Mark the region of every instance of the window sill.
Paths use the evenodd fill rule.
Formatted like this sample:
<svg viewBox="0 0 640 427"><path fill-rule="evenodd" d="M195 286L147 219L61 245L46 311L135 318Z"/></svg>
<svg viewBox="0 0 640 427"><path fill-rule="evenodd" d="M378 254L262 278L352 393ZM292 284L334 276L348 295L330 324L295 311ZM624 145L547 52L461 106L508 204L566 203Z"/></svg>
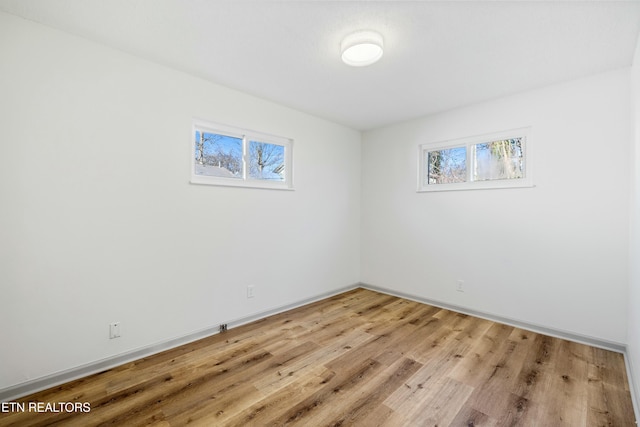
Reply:
<svg viewBox="0 0 640 427"><path fill-rule="evenodd" d="M257 181L245 180L237 181L239 182L229 181L212 180L205 178L193 177L190 181L191 184L200 185L217 186L228 187L260 189L277 190L294 191L295 188L284 183L265 183Z"/></svg>
<svg viewBox="0 0 640 427"><path fill-rule="evenodd" d="M416 192L421 193L451 191L487 190L507 189L526 188L534 188L535 186L533 183L529 182L498 183L494 181L490 182L479 182L471 183L449 184L437 184L426 187L420 187Z"/></svg>

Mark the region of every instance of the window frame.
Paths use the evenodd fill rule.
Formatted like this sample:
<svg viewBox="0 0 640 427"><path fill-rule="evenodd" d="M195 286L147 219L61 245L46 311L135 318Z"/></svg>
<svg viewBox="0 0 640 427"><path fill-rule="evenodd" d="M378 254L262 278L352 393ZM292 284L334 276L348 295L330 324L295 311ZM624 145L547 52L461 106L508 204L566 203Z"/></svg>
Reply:
<svg viewBox="0 0 640 427"><path fill-rule="evenodd" d="M193 120L190 144L191 144L191 176L190 183L195 184L235 187L288 190L294 190L293 183L293 143L292 139L226 125L219 124L201 120ZM230 178L196 174L196 147L195 140L197 131L222 135L242 139L242 177ZM249 147L251 141L277 145L284 147L285 180L281 181L251 178L249 171Z"/></svg>
<svg viewBox="0 0 640 427"><path fill-rule="evenodd" d="M530 127L525 127L498 132L431 143L420 144L418 148L418 175L417 192L431 192L448 191L469 190L534 187L533 180ZM515 138L521 138L524 161L524 177L520 178L484 180L473 180L474 170L475 146L479 144ZM428 177L427 162L426 158L429 152L455 148L466 147L466 182L456 183L430 184L425 183Z"/></svg>

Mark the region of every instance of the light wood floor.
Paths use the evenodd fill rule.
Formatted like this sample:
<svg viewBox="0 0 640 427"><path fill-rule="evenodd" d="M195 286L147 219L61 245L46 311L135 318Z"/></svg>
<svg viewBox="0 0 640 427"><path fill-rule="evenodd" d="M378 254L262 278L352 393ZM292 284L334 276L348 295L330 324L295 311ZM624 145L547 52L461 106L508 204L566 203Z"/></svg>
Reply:
<svg viewBox="0 0 640 427"><path fill-rule="evenodd" d="M187 424L209 426L417 426L635 426L623 355L550 337L360 288L313 304L227 331L221 334L21 399L20 402L91 402L91 413L61 414L26 413L0 414L0 425L38 426L141 425L175 426Z"/></svg>

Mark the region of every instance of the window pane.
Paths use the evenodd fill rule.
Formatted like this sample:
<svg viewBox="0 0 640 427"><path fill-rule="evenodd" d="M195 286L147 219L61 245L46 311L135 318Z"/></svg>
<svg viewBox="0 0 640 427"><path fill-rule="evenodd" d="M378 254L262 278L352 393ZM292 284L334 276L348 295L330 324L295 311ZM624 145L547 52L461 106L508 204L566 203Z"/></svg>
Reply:
<svg viewBox="0 0 640 427"><path fill-rule="evenodd" d="M195 140L195 171L196 175L212 176L217 177L242 179L242 138L233 137L214 133L202 132L197 130Z"/></svg>
<svg viewBox="0 0 640 427"><path fill-rule="evenodd" d="M453 148L425 152L426 162L428 168L427 181L425 184L441 184L466 182L467 171L466 166L466 147L457 147Z"/></svg>
<svg viewBox="0 0 640 427"><path fill-rule="evenodd" d="M523 145L522 138L514 138L512 139L500 140L475 145L475 162L474 181L479 181L509 179L518 179L524 177L524 168Z"/></svg>
<svg viewBox="0 0 640 427"><path fill-rule="evenodd" d="M285 147L281 145L267 143L256 141L250 141L249 148L249 178L254 179L276 181L285 181Z"/></svg>

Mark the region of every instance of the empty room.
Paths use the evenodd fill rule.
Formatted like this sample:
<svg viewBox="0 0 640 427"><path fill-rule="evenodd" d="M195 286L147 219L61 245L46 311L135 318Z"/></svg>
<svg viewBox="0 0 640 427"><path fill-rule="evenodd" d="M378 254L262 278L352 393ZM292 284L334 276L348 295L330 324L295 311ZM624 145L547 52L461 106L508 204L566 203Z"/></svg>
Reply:
<svg viewBox="0 0 640 427"><path fill-rule="evenodd" d="M402 1L0 0L0 426L178 425L229 426L634 426L640 403L640 1Z"/></svg>

